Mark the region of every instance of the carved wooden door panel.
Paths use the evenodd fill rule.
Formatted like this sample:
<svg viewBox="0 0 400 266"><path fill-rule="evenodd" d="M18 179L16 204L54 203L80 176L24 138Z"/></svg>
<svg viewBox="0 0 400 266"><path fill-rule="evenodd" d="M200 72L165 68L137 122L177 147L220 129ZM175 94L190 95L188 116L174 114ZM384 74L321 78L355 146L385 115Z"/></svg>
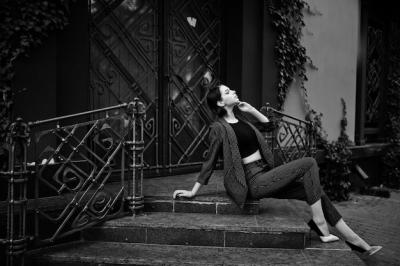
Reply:
<svg viewBox="0 0 400 266"><path fill-rule="evenodd" d="M172 167L197 164L203 161L206 155L208 144L204 139L208 132L208 127L212 119L206 105L206 96L207 90L203 85L205 72L212 72L212 76L219 76L221 72L221 1L191 1L175 0L170 2L169 8L170 18L168 22L168 68L169 74L168 93L169 129L168 150L170 154L167 164Z"/></svg>
<svg viewBox="0 0 400 266"><path fill-rule="evenodd" d="M205 102L206 89L202 85L204 74L209 73L219 78L221 65L221 0L200 0L194 1L176 0L172 1L152 0L91 0L90 11L92 15L90 53L91 59L90 76L91 104L92 108L99 108L129 101L138 96L146 105L145 144L144 158L147 175L175 173L197 169L204 159L208 148L207 133L211 118Z"/></svg>

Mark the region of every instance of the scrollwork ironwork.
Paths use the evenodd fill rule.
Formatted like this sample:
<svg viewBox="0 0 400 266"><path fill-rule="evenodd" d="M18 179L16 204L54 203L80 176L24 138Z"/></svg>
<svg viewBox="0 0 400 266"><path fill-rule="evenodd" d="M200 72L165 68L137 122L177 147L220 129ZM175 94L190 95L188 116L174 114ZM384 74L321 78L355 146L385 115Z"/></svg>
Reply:
<svg viewBox="0 0 400 266"><path fill-rule="evenodd" d="M270 107L268 103L260 109L265 113L276 126L272 133L267 134L267 140L273 149L274 157L279 159L279 163L285 163L306 156L315 156L315 135L312 123L283 113L271 107Z"/></svg>
<svg viewBox="0 0 400 266"><path fill-rule="evenodd" d="M132 146L136 151L136 157L141 156L144 150L137 149L137 142L131 146L130 136L143 134L143 123L135 124L145 118L146 106L136 98L133 102L74 115L42 121L32 122L37 137L31 147L40 157L36 159L35 165L39 190L34 193L37 198L50 196L58 200L58 211L40 207L36 208L36 223L43 222L49 222L56 225L56 230L49 236L43 236L40 231L40 226L36 226L35 236L39 242L51 241L71 234L101 221L109 219L122 212L124 206L123 202L129 192L125 186L125 154L131 152ZM96 115L97 119L77 124L60 126L60 120L67 118L77 117L91 114ZM119 183L114 183L110 188L110 182L115 174L120 174ZM55 123L54 128L42 130L41 125ZM137 178L128 182L136 182L136 187L141 187L142 178ZM135 172L140 176L141 171L134 167L128 170ZM142 195L136 193L137 197Z"/></svg>

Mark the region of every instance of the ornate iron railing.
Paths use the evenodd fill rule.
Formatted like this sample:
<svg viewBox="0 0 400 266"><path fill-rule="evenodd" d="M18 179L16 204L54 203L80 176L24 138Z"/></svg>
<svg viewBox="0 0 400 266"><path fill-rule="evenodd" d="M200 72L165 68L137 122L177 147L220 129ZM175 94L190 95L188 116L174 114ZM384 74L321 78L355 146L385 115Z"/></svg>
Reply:
<svg viewBox="0 0 400 266"><path fill-rule="evenodd" d="M0 175L8 180L7 215L7 235L2 241L7 247L7 265L24 265L23 256L29 239L33 239L34 245L40 246L80 231L95 224L121 215L127 212L137 214L144 206L142 186L143 178L143 121L145 117L145 106L136 97L133 102L87 112L40 121L25 123L20 119L12 125L9 138L9 168ZM27 182L33 178L34 194L27 207ZM34 225L27 224L27 215L34 216ZM27 232L27 227L33 226L33 230ZM72 119L74 124L67 123ZM33 209L33 215L28 211Z"/></svg>
<svg viewBox="0 0 400 266"><path fill-rule="evenodd" d="M143 208L144 202L142 185L143 181L143 155L144 145L143 136L145 113L145 106L136 98L133 102L87 112L40 121L25 123L20 119L11 125L8 139L9 149L9 160L8 171L0 173L2 178L8 181L7 214L7 233L1 242L7 245L7 265L24 265L23 255L30 240L37 245L43 245L80 231L95 224L121 215L126 211L135 214ZM276 125L274 131L267 135L267 140L273 148L275 156L282 163L306 156L315 156L315 134L312 123L285 114L266 105L262 108ZM28 205L28 181L34 180L33 203ZM27 233L27 215L33 215L34 221L33 230ZM76 122L72 124L68 123L71 119ZM83 121L76 123L77 119ZM33 214L28 211L33 210Z"/></svg>
<svg viewBox="0 0 400 266"><path fill-rule="evenodd" d="M267 134L267 141L273 149L275 160L275 165L288 162L297 159L308 156L315 157L316 153L316 135L313 124L312 122L300 119L283 113L271 107L270 107L268 103L260 109L267 114L275 124L274 130L271 133Z"/></svg>

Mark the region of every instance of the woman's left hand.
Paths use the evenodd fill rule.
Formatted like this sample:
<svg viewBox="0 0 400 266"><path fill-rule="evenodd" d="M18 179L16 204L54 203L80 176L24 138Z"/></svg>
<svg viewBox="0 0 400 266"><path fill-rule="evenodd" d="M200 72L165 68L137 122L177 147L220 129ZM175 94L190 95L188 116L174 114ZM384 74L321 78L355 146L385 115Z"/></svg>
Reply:
<svg viewBox="0 0 400 266"><path fill-rule="evenodd" d="M239 102L238 107L241 111L246 112L250 112L254 110L255 108L253 106L246 102Z"/></svg>

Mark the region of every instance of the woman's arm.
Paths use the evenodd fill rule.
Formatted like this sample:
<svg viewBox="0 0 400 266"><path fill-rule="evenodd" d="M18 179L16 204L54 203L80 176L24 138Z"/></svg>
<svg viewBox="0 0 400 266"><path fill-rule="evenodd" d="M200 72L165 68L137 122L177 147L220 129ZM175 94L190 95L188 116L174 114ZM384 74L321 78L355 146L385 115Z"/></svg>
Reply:
<svg viewBox="0 0 400 266"><path fill-rule="evenodd" d="M266 123L271 121L265 116L265 115L260 112L255 108L252 108L254 109L249 112L249 113L253 115L259 122Z"/></svg>
<svg viewBox="0 0 400 266"><path fill-rule="evenodd" d="M260 122L265 123L269 122L269 119L255 108L253 106L246 102L240 102L238 106L239 109L244 112L248 113L252 115Z"/></svg>
<svg viewBox="0 0 400 266"><path fill-rule="evenodd" d="M255 122L251 122L259 131L264 132L272 132L276 127L275 123L267 118L265 115L260 112L255 108L249 104L245 102L240 102L238 106L238 107L243 113L247 113L252 115L256 120Z"/></svg>
<svg viewBox="0 0 400 266"><path fill-rule="evenodd" d="M178 196L182 197L186 197L190 198L195 196L202 185L207 185L217 161L219 155L221 151L222 145L221 135L217 127L215 125L211 127L209 138L210 144L207 157L203 163L202 168L197 178L197 181L193 187L192 191L186 190L178 190L174 191L173 196L174 200Z"/></svg>

